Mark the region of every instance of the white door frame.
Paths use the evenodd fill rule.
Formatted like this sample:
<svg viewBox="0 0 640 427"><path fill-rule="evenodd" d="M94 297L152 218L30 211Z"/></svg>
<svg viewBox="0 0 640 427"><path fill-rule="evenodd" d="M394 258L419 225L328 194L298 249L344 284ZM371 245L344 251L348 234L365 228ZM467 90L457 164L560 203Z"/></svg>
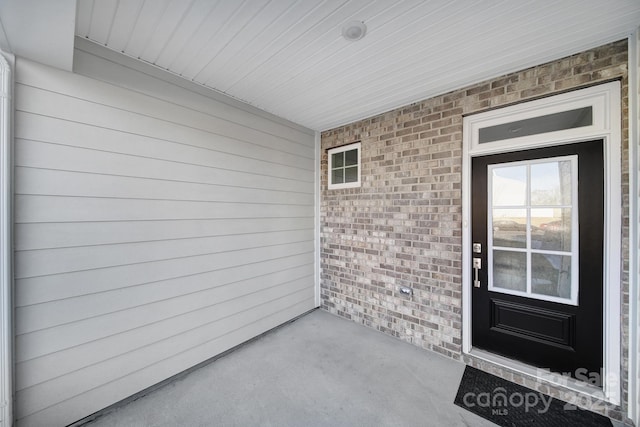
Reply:
<svg viewBox="0 0 640 427"><path fill-rule="evenodd" d="M13 58L0 51L0 318L1 326L0 331L0 427L8 427L12 425L13 417L12 407L13 403L13 307L12 289L13 285L12 252L12 155L11 132L12 110L12 68Z"/></svg>
<svg viewBox="0 0 640 427"><path fill-rule="evenodd" d="M621 111L620 82L616 81L465 117L463 123L463 285L462 294L463 352L470 355L575 391L600 398L616 405L620 404L620 360L621 236ZM535 367L473 348L471 338L471 194L471 159L477 156L566 144L603 138L605 149L605 208L604 217L605 225L603 295L604 312L603 327L603 391L584 383L553 374L543 374ZM487 127L570 110L589 106L593 108L593 125L571 129L480 144L478 138L479 129Z"/></svg>
<svg viewBox="0 0 640 427"><path fill-rule="evenodd" d="M640 239L638 221L640 206L640 176L639 172L640 160L640 33L640 26L628 37L629 49L628 63L629 67L629 201L630 205L629 238L629 275L630 279L629 290L629 326L628 397L628 408L627 415L636 425L640 425L640 317L638 311L638 307L640 303L640 293L638 289L638 283L640 283L640 266L639 251Z"/></svg>

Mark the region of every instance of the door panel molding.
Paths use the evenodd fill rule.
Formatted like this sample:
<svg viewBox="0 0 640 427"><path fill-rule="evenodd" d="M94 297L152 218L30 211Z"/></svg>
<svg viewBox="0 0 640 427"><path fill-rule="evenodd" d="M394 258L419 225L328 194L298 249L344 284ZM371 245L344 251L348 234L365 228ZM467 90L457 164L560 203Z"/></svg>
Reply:
<svg viewBox="0 0 640 427"><path fill-rule="evenodd" d="M554 345L558 345L568 348L573 348L575 340L575 316L570 314L558 312L549 309L535 308L512 302L495 299L491 299L491 328L497 331L516 335L523 338Z"/></svg>
<svg viewBox="0 0 640 427"><path fill-rule="evenodd" d="M463 123L463 181L462 185L463 199L463 332L463 352L490 361L491 357L483 357L484 351L473 351L471 337L472 252L471 229L471 159L478 156L575 143L601 138L604 142L605 189L603 284L603 390L606 400L619 406L621 395L620 311L621 291L621 118L621 83L616 81L465 117ZM479 136L481 129L587 107L592 107L592 124L556 131L545 132L481 143ZM531 375L532 370L522 368L523 363L514 361L509 367L524 374ZM557 378L556 382L548 375L540 380L565 387L567 378Z"/></svg>

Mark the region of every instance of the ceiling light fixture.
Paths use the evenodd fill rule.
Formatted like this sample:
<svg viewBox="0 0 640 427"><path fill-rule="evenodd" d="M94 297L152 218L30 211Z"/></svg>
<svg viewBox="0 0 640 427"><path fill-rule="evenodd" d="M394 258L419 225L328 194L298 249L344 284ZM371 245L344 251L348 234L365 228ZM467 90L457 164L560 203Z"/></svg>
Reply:
<svg viewBox="0 0 640 427"><path fill-rule="evenodd" d="M358 21L352 21L342 26L342 35L346 40L351 41L356 41L361 39L364 37L367 28L364 22Z"/></svg>

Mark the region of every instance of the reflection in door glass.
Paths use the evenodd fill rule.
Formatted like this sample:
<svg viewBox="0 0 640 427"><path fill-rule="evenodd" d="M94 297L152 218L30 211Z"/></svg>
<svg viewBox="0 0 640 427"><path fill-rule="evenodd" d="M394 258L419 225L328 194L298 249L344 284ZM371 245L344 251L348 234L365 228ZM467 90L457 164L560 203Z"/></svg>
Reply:
<svg viewBox="0 0 640 427"><path fill-rule="evenodd" d="M547 295L563 298L571 298L571 256L544 254L534 254L532 256L532 293Z"/></svg>
<svg viewBox="0 0 640 427"><path fill-rule="evenodd" d="M527 170L526 166L517 166L515 167L503 167L493 169L492 175L492 181L493 193L492 191L493 206L523 206L526 204L527 186Z"/></svg>
<svg viewBox="0 0 640 427"><path fill-rule="evenodd" d="M571 161L559 161L555 162L543 163L531 165L531 205L545 205L549 206L570 205L572 196L571 191L572 186L571 179Z"/></svg>
<svg viewBox="0 0 640 427"><path fill-rule="evenodd" d="M493 250L493 286L499 288L526 292L527 284L526 280L527 274L527 270L526 253L520 252Z"/></svg>
<svg viewBox="0 0 640 427"><path fill-rule="evenodd" d="M572 212L572 208L536 208L531 210L531 221L532 225L531 240L532 249L539 249L557 251L571 252L572 248L571 242Z"/></svg>
<svg viewBox="0 0 640 427"><path fill-rule="evenodd" d="M501 292L566 303L577 304L577 271L572 272L578 263L577 242L577 169L577 155L490 165L488 170L489 190L488 200L490 205L488 222L489 278L489 288Z"/></svg>
<svg viewBox="0 0 640 427"><path fill-rule="evenodd" d="M509 247L526 248L527 213L526 209L493 209L493 217L492 221L493 233L493 245L500 247Z"/></svg>

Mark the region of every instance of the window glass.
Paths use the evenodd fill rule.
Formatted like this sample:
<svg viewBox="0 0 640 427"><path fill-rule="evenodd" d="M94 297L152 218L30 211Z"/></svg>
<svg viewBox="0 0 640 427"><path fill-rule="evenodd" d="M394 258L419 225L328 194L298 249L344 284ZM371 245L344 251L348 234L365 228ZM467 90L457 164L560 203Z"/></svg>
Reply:
<svg viewBox="0 0 640 427"><path fill-rule="evenodd" d="M493 169L492 177L493 189L493 206L524 206L526 203L527 187L527 170L526 166L518 166L514 167L502 167Z"/></svg>
<svg viewBox="0 0 640 427"><path fill-rule="evenodd" d="M493 250L493 286L504 289L514 290L526 293L527 283L526 275L527 271L527 254L522 252L505 251L499 250Z"/></svg>
<svg viewBox="0 0 640 427"><path fill-rule="evenodd" d="M336 168L343 167L344 165L344 152L340 152L332 155L332 168Z"/></svg>
<svg viewBox="0 0 640 427"><path fill-rule="evenodd" d="M488 202L490 206L488 222L489 252L489 288L494 291L571 304L577 304L577 276L577 262L578 254L573 241L577 235L577 193L577 156L568 156L563 158L535 160L491 165L488 170L489 188Z"/></svg>
<svg viewBox="0 0 640 427"><path fill-rule="evenodd" d="M328 189L351 188L360 186L361 168L359 164L360 156L361 142L328 150L329 160Z"/></svg>
<svg viewBox="0 0 640 427"><path fill-rule="evenodd" d="M358 169L357 165L352 167L346 167L344 170L344 182L348 183L352 183L357 181L358 179Z"/></svg>
<svg viewBox="0 0 640 427"><path fill-rule="evenodd" d="M358 161L358 151L359 150L356 149L347 151L344 152L345 158L345 166L350 166L357 165Z"/></svg>
<svg viewBox="0 0 640 427"><path fill-rule="evenodd" d="M567 161L558 161L531 165L531 205L537 205L558 206L571 204L571 162Z"/></svg>
<svg viewBox="0 0 640 427"><path fill-rule="evenodd" d="M593 125L593 108L590 106L573 110L550 114L532 118L479 129L478 140L480 144L490 142L533 135L588 126Z"/></svg>

